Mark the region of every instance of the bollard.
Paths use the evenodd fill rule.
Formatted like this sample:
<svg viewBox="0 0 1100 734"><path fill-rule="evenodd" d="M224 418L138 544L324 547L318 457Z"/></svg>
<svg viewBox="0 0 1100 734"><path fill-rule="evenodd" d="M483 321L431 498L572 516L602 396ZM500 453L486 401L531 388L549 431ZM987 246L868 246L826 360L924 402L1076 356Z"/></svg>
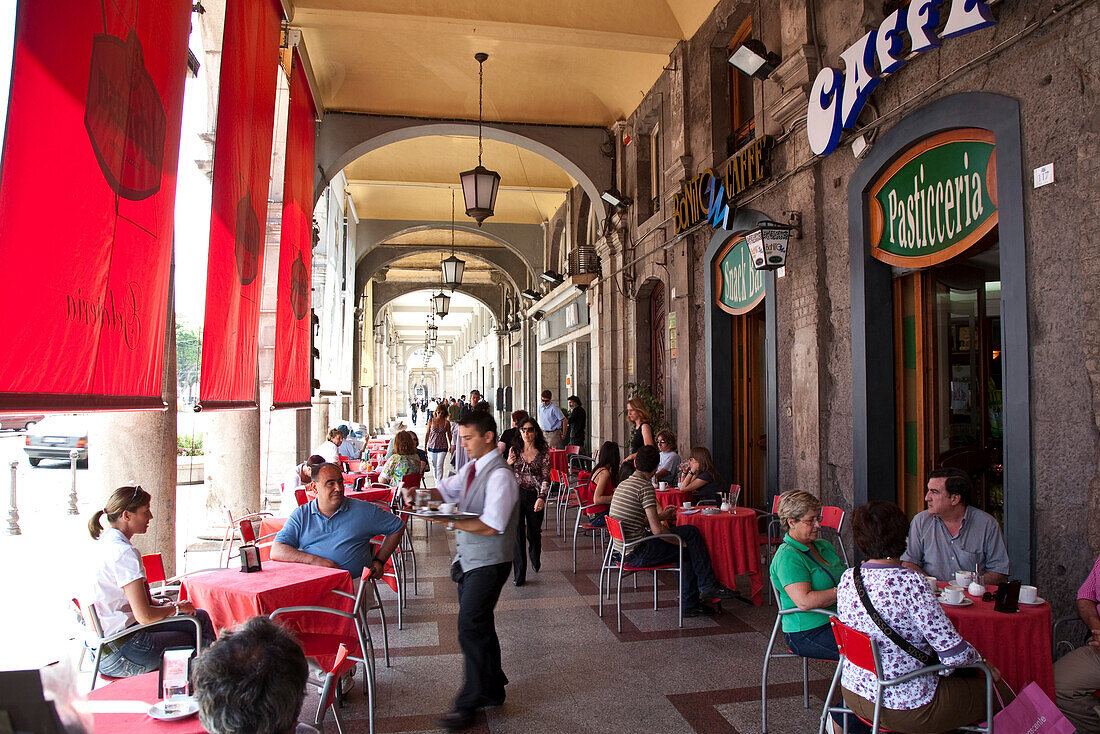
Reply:
<svg viewBox="0 0 1100 734"><path fill-rule="evenodd" d="M69 515L78 515L76 481L76 475L79 451L73 448L69 453L72 478L68 512Z"/></svg>
<svg viewBox="0 0 1100 734"><path fill-rule="evenodd" d="M10 507L7 531L8 535L21 535L21 531L19 525L19 516L17 506L16 485L17 469L20 462L14 461L10 463L11 474L10 497Z"/></svg>

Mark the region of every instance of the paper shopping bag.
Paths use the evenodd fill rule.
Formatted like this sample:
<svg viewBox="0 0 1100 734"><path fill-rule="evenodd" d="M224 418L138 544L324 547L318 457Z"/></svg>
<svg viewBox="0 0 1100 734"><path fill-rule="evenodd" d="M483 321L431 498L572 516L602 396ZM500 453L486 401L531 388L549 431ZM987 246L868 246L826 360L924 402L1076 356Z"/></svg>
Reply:
<svg viewBox="0 0 1100 734"><path fill-rule="evenodd" d="M995 734L1074 734L1075 729L1046 694L1036 683L1032 682L1022 689L1015 699L1007 706L995 715L993 721Z"/></svg>

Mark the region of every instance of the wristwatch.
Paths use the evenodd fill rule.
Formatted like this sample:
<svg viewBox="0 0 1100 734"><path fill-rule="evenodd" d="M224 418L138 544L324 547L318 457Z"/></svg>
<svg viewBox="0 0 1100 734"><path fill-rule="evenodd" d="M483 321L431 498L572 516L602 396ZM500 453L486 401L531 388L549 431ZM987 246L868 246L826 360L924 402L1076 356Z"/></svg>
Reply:
<svg viewBox="0 0 1100 734"><path fill-rule="evenodd" d="M456 521L452 520L447 524L446 529L450 531L454 531L455 529L455 522Z"/></svg>

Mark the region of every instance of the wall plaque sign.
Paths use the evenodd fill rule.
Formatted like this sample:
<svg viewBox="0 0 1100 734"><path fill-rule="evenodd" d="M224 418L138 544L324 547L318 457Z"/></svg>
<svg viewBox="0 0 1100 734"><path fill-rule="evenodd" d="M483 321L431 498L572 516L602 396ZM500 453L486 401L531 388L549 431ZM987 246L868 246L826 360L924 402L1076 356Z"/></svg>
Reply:
<svg viewBox="0 0 1100 734"><path fill-rule="evenodd" d="M764 272L755 268L749 248L744 236L736 235L724 246L715 262L715 290L718 307L732 315L741 315L754 309L764 296L765 290Z"/></svg>
<svg viewBox="0 0 1100 734"><path fill-rule="evenodd" d="M871 255L891 265L910 268L928 267L952 258L980 242L997 224L996 154L993 134L986 130L967 128L947 131L925 139L907 151L872 182L866 205L869 215Z"/></svg>

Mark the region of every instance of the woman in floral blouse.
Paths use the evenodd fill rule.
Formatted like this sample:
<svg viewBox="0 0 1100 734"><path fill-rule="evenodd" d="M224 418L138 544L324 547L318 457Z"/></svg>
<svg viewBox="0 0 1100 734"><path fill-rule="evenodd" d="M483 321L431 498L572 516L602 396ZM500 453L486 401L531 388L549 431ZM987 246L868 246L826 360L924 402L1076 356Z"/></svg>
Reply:
<svg viewBox="0 0 1100 734"><path fill-rule="evenodd" d="M902 510L895 504L875 501L857 509L852 518L855 545L867 560L861 565L861 576L871 605L895 632L925 654L935 652L941 663L956 667L982 661L981 655L959 635L926 583L922 574L900 566L900 556L905 551L909 522ZM884 689L879 723L883 728L901 732L947 732L985 719L985 681L977 671L970 669L944 674L926 674ZM878 641L884 677L890 679L923 667L922 663L893 643L871 618L852 581L854 569L846 570L837 588L837 610L840 621ZM876 689L875 675L846 662L841 676L845 703L859 716L869 721L874 717ZM986 660L1006 704L1013 696L1000 681L999 671ZM1001 708L994 695L994 710Z"/></svg>
<svg viewBox="0 0 1100 734"><path fill-rule="evenodd" d="M521 587L526 581L527 557L529 552L532 567L537 574L541 566L541 536L545 503L549 491L550 477L549 448L539 424L529 417L519 427L523 441L522 450L518 450L514 447L509 449L507 461L515 473L520 491L520 509L513 562L514 584Z"/></svg>
<svg viewBox="0 0 1100 734"><path fill-rule="evenodd" d="M399 484L405 475L418 473L422 472L423 464L416 450L415 435L408 431L401 431L393 438L394 453L386 462L379 476L379 482L391 484Z"/></svg>

